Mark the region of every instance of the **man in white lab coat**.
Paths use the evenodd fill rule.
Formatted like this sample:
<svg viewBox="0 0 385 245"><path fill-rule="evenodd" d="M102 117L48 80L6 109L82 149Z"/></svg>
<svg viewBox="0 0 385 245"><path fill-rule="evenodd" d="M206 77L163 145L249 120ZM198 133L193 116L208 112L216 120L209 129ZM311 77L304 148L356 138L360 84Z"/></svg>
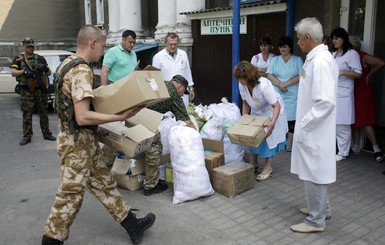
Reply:
<svg viewBox="0 0 385 245"><path fill-rule="evenodd" d="M186 107L190 101L194 99L195 95L194 89L193 87L194 83L192 78L191 71L187 54L185 51L178 48L179 40L179 36L175 33L171 33L166 34L165 41L166 47L162 50L157 53L153 58L152 66L153 66L161 70L164 80L169 81L176 75L182 75L188 82L188 86L187 90L189 93L189 95L186 94L182 97Z"/></svg>
<svg viewBox="0 0 385 245"><path fill-rule="evenodd" d="M304 181L304 186L307 203L307 208L301 208L299 211L307 216L303 223L298 224L291 226L291 231L304 233L317 232L323 232L326 226L325 219L331 217L331 210L329 204L327 191L328 185L336 181L336 162L335 158L336 148L336 102L338 75L338 67L327 46L322 43L323 29L319 21L315 18L306 18L299 21L295 27L298 40L298 44L303 52L308 54L300 75L296 119L297 122L295 126L291 162L291 172L298 175L300 179Z"/></svg>

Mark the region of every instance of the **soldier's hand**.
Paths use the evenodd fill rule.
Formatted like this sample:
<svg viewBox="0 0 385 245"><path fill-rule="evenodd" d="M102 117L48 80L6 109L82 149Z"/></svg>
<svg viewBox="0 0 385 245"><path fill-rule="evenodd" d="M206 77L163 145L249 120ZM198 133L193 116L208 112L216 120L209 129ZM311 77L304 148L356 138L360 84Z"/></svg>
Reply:
<svg viewBox="0 0 385 245"><path fill-rule="evenodd" d="M23 76L24 74L24 77L28 79L29 78L33 78L34 76L34 75L33 71L29 70L25 70L27 71L24 71Z"/></svg>
<svg viewBox="0 0 385 245"><path fill-rule="evenodd" d="M45 73L49 71L48 67L44 64L42 63L41 63L37 65L36 69L40 71L44 71Z"/></svg>
<svg viewBox="0 0 385 245"><path fill-rule="evenodd" d="M139 111L145 107L144 105L142 106L138 106L134 107L122 112L121 114L124 118L125 119L135 116Z"/></svg>

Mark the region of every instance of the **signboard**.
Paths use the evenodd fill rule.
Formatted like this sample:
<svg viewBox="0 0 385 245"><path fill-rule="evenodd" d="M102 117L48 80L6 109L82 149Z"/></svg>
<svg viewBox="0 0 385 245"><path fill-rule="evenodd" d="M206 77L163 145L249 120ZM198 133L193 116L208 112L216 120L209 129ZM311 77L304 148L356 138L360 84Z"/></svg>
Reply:
<svg viewBox="0 0 385 245"><path fill-rule="evenodd" d="M205 19L201 20L201 35L231 35L232 33L233 21L232 16L227 18L209 19ZM245 16L241 16L240 19L240 34L247 34L247 17Z"/></svg>

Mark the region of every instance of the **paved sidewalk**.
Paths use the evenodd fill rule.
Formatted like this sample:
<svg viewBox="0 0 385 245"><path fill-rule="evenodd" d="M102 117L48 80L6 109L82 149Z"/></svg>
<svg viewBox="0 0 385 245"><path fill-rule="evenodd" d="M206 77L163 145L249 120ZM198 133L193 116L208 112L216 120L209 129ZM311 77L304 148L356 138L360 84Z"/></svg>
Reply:
<svg viewBox="0 0 385 245"><path fill-rule="evenodd" d="M372 154L364 152L359 155L352 155L337 165L337 182L331 185L329 189L330 204L333 210L332 218L328 220L325 233L308 234L291 233L289 226L301 222L305 217L297 210L305 205L303 183L294 175L290 174L290 153L282 152L273 160L274 176L265 182L257 182L253 189L232 198L228 198L219 194L204 198L176 205L172 204L172 190L146 198L141 191L131 192L121 189L122 197L136 208L140 208L139 218L149 212L153 212L158 216L154 226L146 232L142 244L165 244L169 245L192 244L280 244L385 244L385 177L382 173L385 168L383 164L377 164ZM17 144L21 138L21 113L18 109L18 101L16 96L0 95L0 128L1 132L0 145L1 150L0 169L0 244L9 245L40 244L43 228L50 209L59 180L59 163L55 143L43 140L38 123L37 114L33 117L34 135L30 144L22 147ZM113 220L104 208L88 191L82 208L71 228L71 234L65 245L106 244L110 245L131 244L128 236L120 225ZM50 113L51 128L56 136L56 115Z"/></svg>

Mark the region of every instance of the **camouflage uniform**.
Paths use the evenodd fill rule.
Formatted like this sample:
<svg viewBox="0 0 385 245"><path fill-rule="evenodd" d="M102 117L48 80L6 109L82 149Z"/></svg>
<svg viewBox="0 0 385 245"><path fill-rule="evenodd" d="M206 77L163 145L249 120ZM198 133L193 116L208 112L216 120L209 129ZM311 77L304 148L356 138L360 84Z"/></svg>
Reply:
<svg viewBox="0 0 385 245"><path fill-rule="evenodd" d="M159 180L159 169L162 152L163 147L161 141L160 133L158 132L155 137L153 142L149 148L145 152L145 159L146 163L145 168L145 183L144 189L147 190L154 188L157 184ZM172 82L166 82L166 86L169 92L170 98L166 100L156 104L148 108L163 114L170 111L174 114L177 120L186 121L190 120L188 113L181 97L177 92L176 88Z"/></svg>
<svg viewBox="0 0 385 245"><path fill-rule="evenodd" d="M47 101L47 93L43 92L37 84L33 89L32 83L36 80L33 78L27 78L23 75L17 78L20 85L20 108L23 114L23 137L27 139L31 139L33 134L32 125L32 119L33 113L35 109L37 110L40 118L40 125L44 139L53 134L49 129L49 121L47 113L48 106ZM11 67L20 70L28 70L30 69L25 62L22 55L14 58ZM28 58L28 62L34 70L38 64L45 64L47 67L47 63L44 57L43 57L34 53L34 57ZM41 74L46 79L48 79L45 74Z"/></svg>
<svg viewBox="0 0 385 245"><path fill-rule="evenodd" d="M93 130L86 128L80 128L79 132L78 139L74 141L74 134L70 134L68 125L59 121L59 133L57 141L57 150L61 160L61 183L57 191L55 200L44 230L44 234L49 237L62 241L67 239L69 234L69 228L73 221L81 206L86 188L101 202L116 221L121 222L125 219L130 210L130 206L124 201L117 189L117 184L104 163L100 161L101 151L97 134ZM71 69L65 76L62 89L68 98L72 98L74 104L87 97L94 98L92 89L93 77L92 70L85 64L81 64ZM61 67L66 63L75 56L69 56L60 67Z"/></svg>

